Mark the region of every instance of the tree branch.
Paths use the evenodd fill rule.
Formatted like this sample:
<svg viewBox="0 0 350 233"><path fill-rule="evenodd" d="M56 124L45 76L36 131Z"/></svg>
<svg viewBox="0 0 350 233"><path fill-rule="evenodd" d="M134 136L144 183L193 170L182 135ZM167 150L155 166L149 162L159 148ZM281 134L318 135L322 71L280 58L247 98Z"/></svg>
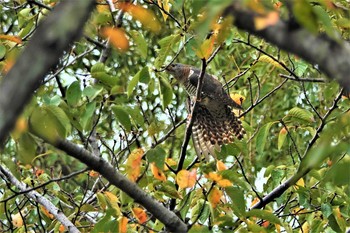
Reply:
<svg viewBox="0 0 350 233"><path fill-rule="evenodd" d="M63 226L70 232L77 233L75 232L80 232L75 226L63 213L63 212L54 205L46 198L34 190L27 192L27 185L21 182L17 179L15 177L11 172L2 166L0 164L0 174L1 174L6 177L6 179L23 192L25 192L24 196L25 195L28 197L44 206L52 215L54 215L57 220L62 223Z"/></svg>
<svg viewBox="0 0 350 233"><path fill-rule="evenodd" d="M344 41L342 42L336 41L323 34L315 35L302 27L292 28L287 22L280 20L274 25L261 30L256 30L254 26L254 20L256 13L250 10L243 8L241 1L234 1L230 6L226 8L223 14L225 16L230 15L234 15L234 24L239 28L260 37L286 51L297 55L312 64L317 64L322 72L323 72L331 78L336 80L339 84L347 90L350 90L350 80L349 76L350 70L350 44Z"/></svg>
<svg viewBox="0 0 350 233"><path fill-rule="evenodd" d="M0 145L2 145L13 126L18 116L22 111L25 105L31 98L33 91L37 89L40 84L40 80L42 80L48 72L58 61L61 56L63 51L67 49L73 41L79 37L90 14L96 1L92 0L71 1L67 0L57 5L47 18L41 22L25 49L13 67L3 79L0 85Z"/></svg>
<svg viewBox="0 0 350 233"><path fill-rule="evenodd" d="M186 232L187 228L186 224L177 216L171 211L170 211L161 204L156 201L141 189L133 182L132 182L115 170L113 166L102 158L96 156L92 154L88 151L66 140L58 139L57 142L53 143L58 149L62 150L71 156L79 160L88 166L92 169L98 172L112 184L126 193L138 203L144 206L152 215L158 219L172 232Z"/></svg>

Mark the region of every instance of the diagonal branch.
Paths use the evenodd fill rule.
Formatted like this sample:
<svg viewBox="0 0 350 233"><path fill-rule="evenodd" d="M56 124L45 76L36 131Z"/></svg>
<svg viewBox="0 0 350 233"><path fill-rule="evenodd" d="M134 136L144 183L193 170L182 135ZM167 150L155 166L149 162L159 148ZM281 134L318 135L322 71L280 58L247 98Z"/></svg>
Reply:
<svg viewBox="0 0 350 233"><path fill-rule="evenodd" d="M0 89L0 145L2 145L13 126L18 116L22 111L26 103L30 101L32 93L39 87L41 81L52 67L56 64L64 51L69 48L71 43L79 37L90 14L96 1L92 0L69 1L67 0L58 4L53 10L48 17L42 21L28 43L25 49L12 68L5 77L1 80Z"/></svg>
<svg viewBox="0 0 350 233"><path fill-rule="evenodd" d="M187 228L186 224L177 216L171 211L170 211L161 204L155 200L141 189L133 182L129 180L124 176L118 172L116 170L112 165L102 158L98 157L94 155L88 151L66 140L59 139L53 143L58 149L62 150L71 156L79 160L85 164L92 169L98 172L112 184L126 193L138 203L144 206L152 215L158 219L167 227L169 231L174 232L186 232Z"/></svg>
<svg viewBox="0 0 350 233"><path fill-rule="evenodd" d="M46 198L37 192L33 190L27 192L27 185L21 182L7 169L2 166L0 166L0 174L1 174L10 182L20 190L25 193L26 196L39 203L45 207L52 215L54 215L57 220L62 223L63 226L70 232L75 233L80 232L70 220L65 216L63 212L59 209Z"/></svg>
<svg viewBox="0 0 350 233"><path fill-rule="evenodd" d="M312 64L317 64L320 70L326 74L330 78L335 80L343 87L347 90L350 90L350 80L349 76L350 70L350 44L344 41L340 42L333 39L324 34L316 35L301 27L293 27L287 22L280 20L276 24L261 30L256 30L254 21L256 13L244 7L241 1L234 1L230 6L226 8L223 14L224 16L233 15L234 17L234 23L238 28L246 31L260 37L286 51L297 55Z"/></svg>

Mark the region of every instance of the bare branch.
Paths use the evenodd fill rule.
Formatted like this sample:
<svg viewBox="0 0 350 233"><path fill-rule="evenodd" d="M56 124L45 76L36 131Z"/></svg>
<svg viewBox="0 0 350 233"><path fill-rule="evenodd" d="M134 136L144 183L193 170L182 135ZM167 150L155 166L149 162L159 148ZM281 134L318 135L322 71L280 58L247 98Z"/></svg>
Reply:
<svg viewBox="0 0 350 233"><path fill-rule="evenodd" d="M27 192L27 185L21 182L17 179L15 177L11 172L2 166L0 164L0 174L1 174L10 182L20 190L25 193L26 196L39 203L45 207L50 213L54 215L57 220L61 222L64 227L70 232L75 233L80 232L74 225L63 213L60 209L59 209L46 198L37 192L33 190Z"/></svg>

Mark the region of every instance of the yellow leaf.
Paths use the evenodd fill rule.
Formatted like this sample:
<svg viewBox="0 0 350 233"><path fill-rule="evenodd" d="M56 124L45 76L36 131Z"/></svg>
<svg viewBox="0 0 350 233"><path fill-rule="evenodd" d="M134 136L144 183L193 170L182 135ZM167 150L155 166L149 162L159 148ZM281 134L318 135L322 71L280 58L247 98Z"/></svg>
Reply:
<svg viewBox="0 0 350 233"><path fill-rule="evenodd" d="M294 187L296 190L300 188L298 187L305 187L305 184L303 178L300 178L296 183L294 186Z"/></svg>
<svg viewBox="0 0 350 233"><path fill-rule="evenodd" d="M14 140L18 140L22 134L28 131L28 122L26 118L22 116L20 116L17 120L15 124L14 130L11 132L11 136Z"/></svg>
<svg viewBox="0 0 350 233"><path fill-rule="evenodd" d="M276 25L279 20L279 13L276 11L272 11L262 16L256 16L254 19L254 23L256 31L257 30L262 30L270 26Z"/></svg>
<svg viewBox="0 0 350 233"><path fill-rule="evenodd" d="M227 166L220 160L218 160L216 164L217 170L220 171L227 170Z"/></svg>
<svg viewBox="0 0 350 233"><path fill-rule="evenodd" d="M140 175L141 163L142 157L144 153L144 150L141 148L136 148L138 149L134 149L129 156L126 163L126 169L127 177L131 180L135 182L139 176Z"/></svg>
<svg viewBox="0 0 350 233"><path fill-rule="evenodd" d="M266 55L263 55L259 57L258 61L259 61L263 62L268 63L276 67L277 68L283 69L282 65L276 61L275 61L270 57Z"/></svg>
<svg viewBox="0 0 350 233"><path fill-rule="evenodd" d="M168 171L169 170L168 166L171 166L169 167L174 166L178 163L173 159L171 158L166 158L166 164L164 164L164 168L163 169L164 171Z"/></svg>
<svg viewBox="0 0 350 233"><path fill-rule="evenodd" d="M121 212L119 206L119 200L117 196L112 193L108 191L105 191L104 194L107 198L108 201L112 207L112 208L116 210L116 214L119 215Z"/></svg>
<svg viewBox="0 0 350 233"><path fill-rule="evenodd" d="M215 39L214 37L207 39L202 43L198 49L194 49L196 53L197 56L202 59L203 58L208 59L209 57L212 53L214 47L214 43Z"/></svg>
<svg viewBox="0 0 350 233"><path fill-rule="evenodd" d="M195 185L196 181L196 169L192 169L191 171L183 170L182 170L177 174L176 178L177 184L178 184L180 188L191 188Z"/></svg>
<svg viewBox="0 0 350 233"><path fill-rule="evenodd" d="M222 179L217 181L218 186L222 187L223 188L228 187L234 185L227 179Z"/></svg>
<svg viewBox="0 0 350 233"><path fill-rule="evenodd" d="M142 224L146 222L147 220L147 215L144 209L136 207L132 209L132 210L134 216L138 221L138 222Z"/></svg>
<svg viewBox="0 0 350 233"><path fill-rule="evenodd" d="M254 206L256 204L260 201L259 198L255 197L257 198L254 198L252 202L250 207Z"/></svg>
<svg viewBox="0 0 350 233"><path fill-rule="evenodd" d="M116 48L123 52L127 51L129 47L129 41L125 34L124 30L120 29L121 28L106 27L104 28L102 28L101 33L102 36L109 39L111 44Z"/></svg>
<svg viewBox="0 0 350 233"><path fill-rule="evenodd" d="M12 221L12 223L14 226L19 228L19 227L23 226L23 220L20 213L18 212L17 214L13 215L11 215Z"/></svg>
<svg viewBox="0 0 350 233"><path fill-rule="evenodd" d="M170 11L170 7L169 0L158 0L158 5L162 7L164 10L164 11L168 12ZM162 10L161 12L164 19L164 21L166 21L168 17L168 15Z"/></svg>
<svg viewBox="0 0 350 233"><path fill-rule="evenodd" d="M125 233L127 232L127 228L128 218L123 216L124 217L119 218L119 224L118 228L119 226L119 231L117 232L121 233Z"/></svg>
<svg viewBox="0 0 350 233"><path fill-rule="evenodd" d="M23 43L21 38L17 36L8 35L0 34L0 39L3 39L8 40L14 42L18 44L22 44Z"/></svg>
<svg viewBox="0 0 350 233"><path fill-rule="evenodd" d="M152 11L141 6L128 3L120 3L116 6L120 9L128 13L135 19L141 22L141 24L151 31L155 33L158 33L161 29L161 25L160 23Z"/></svg>
<svg viewBox="0 0 350 233"><path fill-rule="evenodd" d="M166 181L166 177L163 172L163 171L160 170L155 164L155 162L152 162L151 165L151 171L155 178L161 181Z"/></svg>
<svg viewBox="0 0 350 233"><path fill-rule="evenodd" d="M210 204L211 204L213 208L216 208L217 204L219 204L222 196L223 195L222 191L215 187L210 191L210 192L208 196L208 200Z"/></svg>

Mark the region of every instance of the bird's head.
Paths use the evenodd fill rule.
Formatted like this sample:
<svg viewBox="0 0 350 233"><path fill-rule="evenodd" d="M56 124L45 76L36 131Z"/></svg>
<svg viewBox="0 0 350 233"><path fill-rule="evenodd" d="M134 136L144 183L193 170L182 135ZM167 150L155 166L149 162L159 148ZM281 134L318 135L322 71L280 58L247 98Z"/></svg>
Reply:
<svg viewBox="0 0 350 233"><path fill-rule="evenodd" d="M165 69L167 73L171 74L172 75L181 83L182 83L187 79L191 68L190 66L178 63L175 63L171 64Z"/></svg>

